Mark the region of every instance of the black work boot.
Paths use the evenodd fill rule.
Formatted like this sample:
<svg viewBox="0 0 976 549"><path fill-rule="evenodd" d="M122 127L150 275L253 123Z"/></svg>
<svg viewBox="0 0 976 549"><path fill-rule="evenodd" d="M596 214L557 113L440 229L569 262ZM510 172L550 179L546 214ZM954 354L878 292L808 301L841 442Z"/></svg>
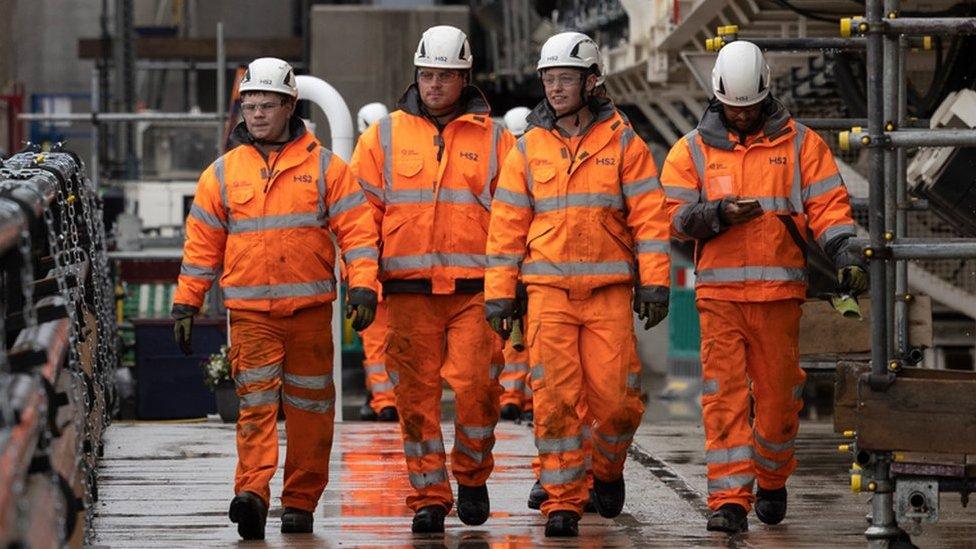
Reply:
<svg viewBox="0 0 976 549"><path fill-rule="evenodd" d="M547 493L539 481L536 481L530 490L527 503L528 508L535 510L540 510L542 503L548 499L548 495Z"/></svg>
<svg viewBox="0 0 976 549"><path fill-rule="evenodd" d="M584 505L584 513L596 513L598 512L594 503L596 497L592 488L589 491L589 498Z"/></svg>
<svg viewBox="0 0 976 549"><path fill-rule="evenodd" d="M619 479L609 482L604 482L595 477L593 480L593 488L591 491L591 499L598 513L605 518L613 518L617 516L621 513L625 499L625 484L622 475Z"/></svg>
<svg viewBox="0 0 976 549"><path fill-rule="evenodd" d="M377 419L377 415L370 405L372 398L371 392L367 392L366 399L365 403L361 406L359 412L360 420L367 421L374 421Z"/></svg>
<svg viewBox="0 0 976 549"><path fill-rule="evenodd" d="M532 423L534 419L534 414L533 410L528 410L523 412L521 417L522 421L528 423Z"/></svg>
<svg viewBox="0 0 976 549"><path fill-rule="evenodd" d="M580 517L578 514L570 511L553 511L548 517L545 529L545 537L576 537L579 535L578 524Z"/></svg>
<svg viewBox="0 0 976 549"><path fill-rule="evenodd" d="M787 491L785 487L774 490L766 490L759 486L756 495L756 501L754 507L756 515L763 523L771 525L779 524L784 519L787 508Z"/></svg>
<svg viewBox="0 0 976 549"><path fill-rule="evenodd" d="M457 510L457 514L461 521L468 525L479 525L484 523L490 515L490 504L488 491L486 485L471 487L465 486L458 484Z"/></svg>
<svg viewBox="0 0 976 549"><path fill-rule="evenodd" d="M268 511L267 507L261 498L252 492L245 491L235 496L231 502L229 510L229 517L232 522L238 524L238 532L243 540L263 540L265 536L265 527Z"/></svg>
<svg viewBox="0 0 976 549"><path fill-rule="evenodd" d="M422 508L415 513L412 524L412 532L424 534L433 533L444 533L444 519L447 513L447 509L440 505L431 505Z"/></svg>
<svg viewBox="0 0 976 549"><path fill-rule="evenodd" d="M500 414L501 419L509 421L515 421L521 419L521 411L517 405L509 403L501 407Z"/></svg>
<svg viewBox="0 0 976 549"><path fill-rule="evenodd" d="M740 505L730 503L723 505L718 509L712 513L708 519L706 528L708 531L723 532L730 534L736 534L748 530L747 512L745 508Z"/></svg>
<svg viewBox="0 0 976 549"><path fill-rule="evenodd" d="M281 516L281 533L285 534L292 533L311 533L313 530L313 516L311 512L286 506Z"/></svg>
<svg viewBox="0 0 976 549"><path fill-rule="evenodd" d="M382 408L376 417L377 420L383 422L394 422L398 421L398 413L395 407L390 406Z"/></svg>

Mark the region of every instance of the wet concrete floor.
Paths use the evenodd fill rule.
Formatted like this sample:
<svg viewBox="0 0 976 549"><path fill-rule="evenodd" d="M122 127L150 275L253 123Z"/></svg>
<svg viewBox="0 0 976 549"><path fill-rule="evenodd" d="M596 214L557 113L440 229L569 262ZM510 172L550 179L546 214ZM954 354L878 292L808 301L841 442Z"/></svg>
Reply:
<svg viewBox="0 0 976 549"><path fill-rule="evenodd" d="M338 425L330 466L331 481L316 512L314 534L282 536L279 532L281 474L272 483L273 503L265 542L240 543L235 527L226 518L235 464L234 428L214 418L200 423L115 423L106 433L105 456L101 466L96 521L96 544L114 547L195 547L239 545L277 547L474 547L502 549L521 547L709 547L806 548L863 547L867 496L850 494L848 487L849 456L836 452L840 439L825 422L803 422L798 443L799 469L790 482L790 511L785 523L770 528L751 516L749 533L733 538L705 532L703 437L694 402L670 402L651 405L626 465L628 501L623 514L612 520L586 514L578 540L547 540L543 534L544 518L524 505L533 480L530 463L535 451L529 426L503 422L497 427L496 468L489 482L493 513L488 522L480 527L464 526L453 513L448 518L446 535L416 536L410 533L411 514L404 503L408 485L397 424L349 422ZM976 512L961 508L958 498L945 494L939 524L929 526L912 540L921 548L976 548ZM445 443L450 448L452 424L444 423Z"/></svg>

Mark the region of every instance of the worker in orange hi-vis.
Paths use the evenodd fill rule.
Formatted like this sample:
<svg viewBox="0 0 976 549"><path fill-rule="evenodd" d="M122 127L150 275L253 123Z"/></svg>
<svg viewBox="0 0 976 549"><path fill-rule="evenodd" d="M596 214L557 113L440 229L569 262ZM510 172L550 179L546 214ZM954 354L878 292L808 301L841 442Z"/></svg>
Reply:
<svg viewBox="0 0 976 549"><path fill-rule="evenodd" d="M398 109L369 128L359 139L351 165L372 206L381 241L380 274L388 316L386 368L394 384L409 481L413 490L406 503L415 513L411 529L418 533L444 532L444 518L454 504L440 424L442 379L454 390L456 404L455 439L450 467L457 481L457 514L468 525L484 524L491 510L486 482L494 466L492 452L501 388L490 363L500 342L484 322L484 293L485 251L490 208L499 167L513 140L505 128L493 121L484 94L469 83L473 56L465 34L459 29L444 25L425 30L414 56L415 80L400 100Z"/></svg>
<svg viewBox="0 0 976 549"><path fill-rule="evenodd" d="M372 324L360 333L364 354L363 366L365 371L365 378L367 394L366 401L360 409L360 420L394 422L398 420L398 415L396 410L394 389L386 369L385 351L388 328L386 305L382 298L381 286L380 297L377 305L376 316ZM361 136L372 125L390 113L383 103L374 102L361 107L357 114L357 128Z"/></svg>
<svg viewBox="0 0 976 549"><path fill-rule="evenodd" d="M700 315L703 388L702 402L708 479L708 504L713 512L707 522L707 530L734 533L748 529L747 514L754 501L757 517L766 524L778 524L786 515L786 482L796 466L794 452L805 375L799 365L798 344L801 305L806 295L806 236L808 231L834 260L843 289L856 296L867 288L868 276L861 256L847 251L848 240L856 235L848 195L830 150L818 134L795 121L783 105L769 95L770 70L759 47L751 43L739 40L721 48L712 73L713 98L698 126L673 146L664 164L661 178L666 192L673 236L696 242L696 303ZM750 423L750 405L756 418Z"/></svg>
<svg viewBox="0 0 976 549"><path fill-rule="evenodd" d="M281 532L286 533L311 533L314 510L327 483L335 405L332 362L331 312L336 293L334 235L347 265L349 286L346 303L346 318L353 317L353 329L364 330L372 320L376 309L377 233L369 205L344 162L318 142L294 113L298 93L293 67L278 58L260 58L251 63L240 85L243 119L233 133L237 146L219 158L201 175L187 220L183 259L172 310L176 343L189 355L193 318L218 274L229 314L231 370L241 402L237 433L238 464L229 515L243 539L263 539L270 500L269 483L278 467L277 415L282 403L286 414L287 449L282 496Z"/></svg>
<svg viewBox="0 0 976 549"><path fill-rule="evenodd" d="M587 35L569 31L552 37L542 47L538 67L546 97L529 116L530 127L506 158L492 206L486 279L486 319L504 339L522 314L516 290L520 281L526 285L528 296L526 312L536 443L541 460L540 481L547 495L540 508L547 517L546 536L578 536L578 521L588 498L604 518L620 514L626 497L622 466L643 413L632 307L649 328L664 319L668 310L670 257L665 199L650 151L600 89L603 80L598 47ZM587 490L584 438L585 426L591 427L593 491Z"/></svg>

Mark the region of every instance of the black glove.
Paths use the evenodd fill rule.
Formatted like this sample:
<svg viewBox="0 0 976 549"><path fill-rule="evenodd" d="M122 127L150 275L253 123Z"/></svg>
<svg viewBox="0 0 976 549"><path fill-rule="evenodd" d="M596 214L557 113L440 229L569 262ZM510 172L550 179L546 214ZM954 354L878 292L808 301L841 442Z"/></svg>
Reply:
<svg viewBox="0 0 976 549"><path fill-rule="evenodd" d="M825 251L833 257L839 283L842 291L848 292L855 297L868 289L869 280L867 263L862 254L855 250L849 250L848 247L851 236L847 235L835 238L826 244Z"/></svg>
<svg viewBox="0 0 976 549"><path fill-rule="evenodd" d="M645 321L643 329L648 330L659 323L667 316L669 308L669 288L662 286L641 286L635 289L633 309L638 314L638 318Z"/></svg>
<svg viewBox="0 0 976 549"><path fill-rule="evenodd" d="M192 354L191 337L193 321L193 317L199 312L198 308L190 305L174 303L171 312L171 316L175 319L174 328L174 340L184 354L188 356Z"/></svg>
<svg viewBox="0 0 976 549"><path fill-rule="evenodd" d="M518 283L516 287L516 293L514 313L514 317L522 318L524 323L525 316L527 313L528 298L527 291L527 287L522 283Z"/></svg>
<svg viewBox="0 0 976 549"><path fill-rule="evenodd" d="M513 323L515 317L516 299L492 299L485 302L485 312L487 321L493 330L500 335L503 340L507 340L511 332Z"/></svg>
<svg viewBox="0 0 976 549"><path fill-rule="evenodd" d="M353 318L352 325L353 329L360 332L366 329L374 320L377 306L377 294L374 290L366 288L351 288L347 295L347 300L345 317L348 319Z"/></svg>

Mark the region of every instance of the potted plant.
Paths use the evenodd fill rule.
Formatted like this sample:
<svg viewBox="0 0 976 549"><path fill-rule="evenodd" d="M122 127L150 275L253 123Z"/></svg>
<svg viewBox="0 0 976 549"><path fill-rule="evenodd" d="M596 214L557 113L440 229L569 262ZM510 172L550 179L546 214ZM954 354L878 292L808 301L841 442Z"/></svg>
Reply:
<svg viewBox="0 0 976 549"><path fill-rule="evenodd" d="M204 372L204 382L215 394L217 409L222 420L226 423L232 423L237 421L239 413L239 398L236 393L236 388L231 378L231 367L228 355L228 347L223 345L219 352L211 355L202 365Z"/></svg>

